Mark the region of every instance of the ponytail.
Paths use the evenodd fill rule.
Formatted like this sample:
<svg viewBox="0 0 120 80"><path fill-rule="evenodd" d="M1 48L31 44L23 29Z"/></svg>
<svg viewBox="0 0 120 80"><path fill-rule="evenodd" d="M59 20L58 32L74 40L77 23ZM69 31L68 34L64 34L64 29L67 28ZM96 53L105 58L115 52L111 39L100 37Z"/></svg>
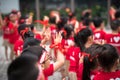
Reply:
<svg viewBox="0 0 120 80"><path fill-rule="evenodd" d="M88 56L85 56L83 62L84 68L83 69L82 80L90 80L90 67L91 69L89 58Z"/></svg>

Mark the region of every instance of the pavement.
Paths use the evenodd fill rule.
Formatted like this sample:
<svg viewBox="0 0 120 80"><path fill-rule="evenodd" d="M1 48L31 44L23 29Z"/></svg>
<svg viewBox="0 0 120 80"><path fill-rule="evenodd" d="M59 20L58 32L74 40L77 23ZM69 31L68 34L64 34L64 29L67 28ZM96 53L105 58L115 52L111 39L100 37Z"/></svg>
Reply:
<svg viewBox="0 0 120 80"><path fill-rule="evenodd" d="M3 45L2 47L3 40L1 35L0 37L0 80L7 80L7 68L10 62L11 61L7 61L5 57L5 55L4 52L5 54L4 47ZM10 49L8 47L8 52L10 52Z"/></svg>

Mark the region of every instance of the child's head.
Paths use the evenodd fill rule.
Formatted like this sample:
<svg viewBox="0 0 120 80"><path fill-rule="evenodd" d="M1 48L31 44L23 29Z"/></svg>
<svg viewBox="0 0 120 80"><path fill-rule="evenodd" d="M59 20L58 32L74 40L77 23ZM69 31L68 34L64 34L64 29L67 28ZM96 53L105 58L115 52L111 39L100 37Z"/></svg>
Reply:
<svg viewBox="0 0 120 80"><path fill-rule="evenodd" d="M112 71L111 70L111 68L114 68L112 67L117 66L117 63L119 59L119 56L117 51L116 48L109 44L105 44L104 43L103 48L101 52L98 57L98 60L100 65L103 69L104 70L108 72Z"/></svg>
<svg viewBox="0 0 120 80"><path fill-rule="evenodd" d="M23 49L24 49L31 46L39 46L41 42L41 41L36 39L32 37L29 37L25 39L24 42Z"/></svg>
<svg viewBox="0 0 120 80"><path fill-rule="evenodd" d="M48 68L50 64L50 58L51 58L45 49L40 46L31 46L27 48L22 52L22 55L17 58L12 62L8 68L7 72L8 78L8 80L44 80L44 76L43 71L42 73L43 68Z"/></svg>
<svg viewBox="0 0 120 80"><path fill-rule="evenodd" d="M65 27L63 26L68 23L67 22L68 18L64 16L62 16L61 15L60 20L57 24L58 31L59 30L60 30Z"/></svg>
<svg viewBox="0 0 120 80"><path fill-rule="evenodd" d="M115 15L115 19L120 19L120 9L116 11Z"/></svg>
<svg viewBox="0 0 120 80"><path fill-rule="evenodd" d="M29 37L34 37L34 33L30 30L29 25L25 24L20 24L18 28L18 32L21 36L23 39L24 40Z"/></svg>
<svg viewBox="0 0 120 80"><path fill-rule="evenodd" d="M83 77L82 76L83 79L84 80L90 80L90 72L95 69L97 69L98 65L98 62L97 57L98 57L101 50L101 45L97 44L94 44L89 47L90 48L85 49L85 51L86 55L83 54L84 58L83 59L83 66L84 64L83 75L82 73Z"/></svg>
<svg viewBox="0 0 120 80"><path fill-rule="evenodd" d="M38 61L41 65L43 68L48 68L50 63L51 56L49 54L43 47L39 46L31 46L27 48L23 51L21 56L24 55L32 55L36 56Z"/></svg>
<svg viewBox="0 0 120 80"><path fill-rule="evenodd" d="M37 80L37 78L42 71L43 70L38 68L39 66L38 65L36 56L32 55L23 55L25 56L21 56L17 58L13 61L12 62L9 66L7 71L8 79L9 80Z"/></svg>
<svg viewBox="0 0 120 80"><path fill-rule="evenodd" d="M83 21L83 25L84 25L88 27L89 27L89 26L92 21L92 19L86 18L84 18Z"/></svg>
<svg viewBox="0 0 120 80"><path fill-rule="evenodd" d="M98 28L102 27L103 28L104 27L104 23L103 19L99 17L95 17L93 20L93 22L96 28Z"/></svg>
<svg viewBox="0 0 120 80"><path fill-rule="evenodd" d="M74 38L76 45L80 47L81 51L84 51L85 47L86 49L85 45L88 41L90 45L92 42L93 44L93 35L92 31L88 28L84 28L81 30L76 34Z"/></svg>
<svg viewBox="0 0 120 80"><path fill-rule="evenodd" d="M56 24L56 17L50 17L50 20L49 20L51 24Z"/></svg>
<svg viewBox="0 0 120 80"><path fill-rule="evenodd" d="M62 36L63 34L63 38L68 39L70 36L71 38L73 34L74 36L74 27L73 26L69 24L70 25L65 25L63 31L64 29Z"/></svg>
<svg viewBox="0 0 120 80"><path fill-rule="evenodd" d="M120 29L120 20L115 20L111 22L111 29L114 31L118 31L119 33Z"/></svg>

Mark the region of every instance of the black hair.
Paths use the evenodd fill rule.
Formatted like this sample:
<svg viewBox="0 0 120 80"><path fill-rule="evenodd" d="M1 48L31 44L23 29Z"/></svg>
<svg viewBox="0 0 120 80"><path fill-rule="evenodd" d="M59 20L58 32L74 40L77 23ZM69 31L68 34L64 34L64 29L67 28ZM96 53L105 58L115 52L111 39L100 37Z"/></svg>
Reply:
<svg viewBox="0 0 120 80"><path fill-rule="evenodd" d="M64 28L65 32L66 30L66 36L65 33L62 33L64 39L68 39L71 35L73 31L74 33L74 28L70 23L69 25L65 25Z"/></svg>
<svg viewBox="0 0 120 80"><path fill-rule="evenodd" d="M18 32L21 36L23 39L24 40L29 37L34 37L34 33L30 30L29 29L29 25L25 24L20 24L20 26L18 28ZM28 29L28 31L23 34L25 35L21 34L21 31L26 29L27 27Z"/></svg>
<svg viewBox="0 0 120 80"><path fill-rule="evenodd" d="M28 26L27 24L20 24L18 28L18 32L21 36L20 31L22 30L26 30L24 29L29 27Z"/></svg>
<svg viewBox="0 0 120 80"><path fill-rule="evenodd" d="M119 56L117 51L115 47L109 44L105 44L104 43L103 48L101 52L98 57L98 60L100 65L103 69L104 70L110 71L110 70L114 65L117 60L118 58L119 60Z"/></svg>
<svg viewBox="0 0 120 80"><path fill-rule="evenodd" d="M68 18L63 16L59 18L61 19L60 20L57 24L58 31L59 30L60 30L66 25L64 24L68 24L67 23Z"/></svg>
<svg viewBox="0 0 120 80"><path fill-rule="evenodd" d="M115 15L115 19L116 19L120 18L120 9L116 11Z"/></svg>
<svg viewBox="0 0 120 80"><path fill-rule="evenodd" d="M91 14L91 12L87 12L82 16L85 18L89 18L89 17Z"/></svg>
<svg viewBox="0 0 120 80"><path fill-rule="evenodd" d="M30 18L29 17L25 15L23 16L21 16L18 22L20 23L18 24L25 24L26 23L26 19Z"/></svg>
<svg viewBox="0 0 120 80"><path fill-rule="evenodd" d="M96 28L99 28L101 24L102 22L103 24L103 19L99 17L95 17L93 20L93 22Z"/></svg>
<svg viewBox="0 0 120 80"><path fill-rule="evenodd" d="M24 42L23 49L24 49L30 46L35 46L40 45L40 43L41 41L36 39L33 37L29 37L25 39Z"/></svg>
<svg viewBox="0 0 120 80"><path fill-rule="evenodd" d="M98 57L100 52L102 48L101 49L101 45L97 44L94 44L89 47L90 48L85 49L86 54L89 54L89 56L84 56L83 63L84 66L82 76L82 80L92 80L90 78L90 74L91 70L95 69L96 67L97 69L98 63L97 57Z"/></svg>
<svg viewBox="0 0 120 80"><path fill-rule="evenodd" d="M86 18L84 18L83 21L83 25L87 26L88 28L91 21L92 23L92 19Z"/></svg>
<svg viewBox="0 0 120 80"><path fill-rule="evenodd" d="M120 26L120 20L115 20L111 22L111 29L116 31L116 29L117 31Z"/></svg>
<svg viewBox="0 0 120 80"><path fill-rule="evenodd" d="M94 34L92 32L89 28L85 28L81 30L75 35L74 39L77 46L80 47L81 51L84 51L85 48L85 44L88 40L88 36L89 37Z"/></svg>
<svg viewBox="0 0 120 80"><path fill-rule="evenodd" d="M29 26L32 32L34 30L34 26L35 25L31 24Z"/></svg>
<svg viewBox="0 0 120 80"><path fill-rule="evenodd" d="M43 53L43 51L46 51L43 47L39 46L31 46L26 48L25 48L21 54L21 56L24 55L35 55L37 58L38 61Z"/></svg>
<svg viewBox="0 0 120 80"><path fill-rule="evenodd" d="M56 24L56 17L50 17L49 23L50 22L52 24Z"/></svg>
<svg viewBox="0 0 120 80"><path fill-rule="evenodd" d="M30 55L23 55L25 56L20 56L16 58L16 59L12 61L7 70L7 72L8 80L36 80L39 73L39 70L37 66L37 60L36 56Z"/></svg>
<svg viewBox="0 0 120 80"><path fill-rule="evenodd" d="M75 18L75 13L71 12L68 14L69 20L71 20L74 16Z"/></svg>

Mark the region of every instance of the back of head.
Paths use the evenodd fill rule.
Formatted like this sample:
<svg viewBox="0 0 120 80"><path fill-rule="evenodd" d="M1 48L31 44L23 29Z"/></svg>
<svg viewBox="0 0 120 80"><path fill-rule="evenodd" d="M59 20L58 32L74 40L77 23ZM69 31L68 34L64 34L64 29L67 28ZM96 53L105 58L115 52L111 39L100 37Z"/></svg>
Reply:
<svg viewBox="0 0 120 80"><path fill-rule="evenodd" d="M40 45L40 43L41 41L36 39L32 37L29 37L25 39L24 42L23 49L24 49L31 46L36 46Z"/></svg>
<svg viewBox="0 0 120 80"><path fill-rule="evenodd" d="M83 21L83 25L87 26L88 28L89 26L92 21L92 19L88 18L84 18Z"/></svg>
<svg viewBox="0 0 120 80"><path fill-rule="evenodd" d="M94 44L89 47L90 48L85 49L85 53L88 54L84 56L83 63L84 67L82 77L83 80L92 80L90 78L90 74L91 70L92 70L96 69L98 65L98 62L97 57L99 56L99 52L100 54L102 47L101 49L102 46L98 44Z"/></svg>
<svg viewBox="0 0 120 80"><path fill-rule="evenodd" d="M96 28L99 28L103 22L103 19L99 17L95 17L93 20L93 22Z"/></svg>
<svg viewBox="0 0 120 80"><path fill-rule="evenodd" d="M120 26L120 20L115 20L111 22L111 29L114 31L118 30L118 29Z"/></svg>
<svg viewBox="0 0 120 80"><path fill-rule="evenodd" d="M75 36L74 39L77 46L79 46L82 51L85 49L85 44L88 40L89 37L93 35L92 31L88 28L84 28L78 32Z"/></svg>
<svg viewBox="0 0 120 80"><path fill-rule="evenodd" d="M75 17L75 13L71 12L70 11L68 15L69 19L70 20Z"/></svg>
<svg viewBox="0 0 120 80"><path fill-rule="evenodd" d="M56 24L56 17L50 17L50 20L49 20L51 24Z"/></svg>
<svg viewBox="0 0 120 80"><path fill-rule="evenodd" d="M114 66L115 62L119 59L119 56L117 51L115 47L109 44L105 44L104 43L103 48L101 52L98 57L98 61L99 61L101 67L105 70L110 71L110 69Z"/></svg>
<svg viewBox="0 0 120 80"><path fill-rule="evenodd" d="M45 49L43 47L39 46L31 46L23 50L21 57L23 55L35 55L37 57L38 61L39 59L43 53L44 50L45 52Z"/></svg>
<svg viewBox="0 0 120 80"><path fill-rule="evenodd" d="M116 11L115 15L115 19L120 19L120 9Z"/></svg>
<svg viewBox="0 0 120 80"><path fill-rule="evenodd" d="M60 30L65 26L63 25L67 24L67 22L68 18L64 16L60 16L60 20L57 24L58 30Z"/></svg>
<svg viewBox="0 0 120 80"><path fill-rule="evenodd" d="M27 55L23 56L20 56L13 61L12 62L9 66L7 72L8 80L36 80L38 75L39 71L36 65L37 64L37 60L36 56L30 55L25 56Z"/></svg>
<svg viewBox="0 0 120 80"><path fill-rule="evenodd" d="M74 28L70 23L69 25L65 25L64 28L65 32L66 30L66 35L62 37L65 38L65 37L68 38L72 35L73 30L74 32Z"/></svg>

